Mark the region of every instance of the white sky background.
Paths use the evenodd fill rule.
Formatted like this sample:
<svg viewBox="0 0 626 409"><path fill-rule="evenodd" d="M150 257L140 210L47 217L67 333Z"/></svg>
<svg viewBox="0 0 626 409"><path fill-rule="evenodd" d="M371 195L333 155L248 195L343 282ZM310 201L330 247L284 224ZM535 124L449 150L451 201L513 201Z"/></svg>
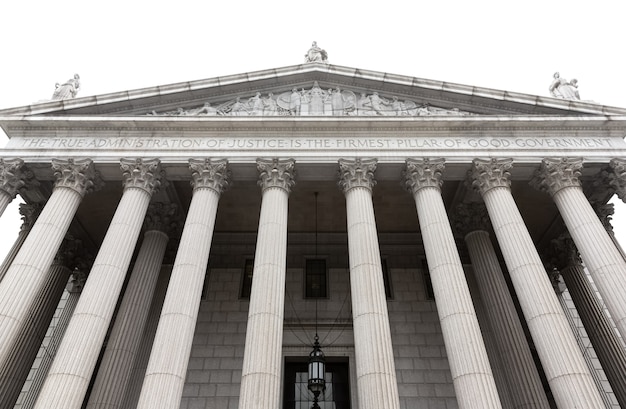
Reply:
<svg viewBox="0 0 626 409"><path fill-rule="evenodd" d="M626 1L615 0L562 1L558 0L496 1L391 0L381 1L214 1L135 1L4 0L0 4L0 108L28 105L51 97L56 82L64 82L78 72L81 78L80 97L280 67L302 63L304 54L314 40L328 52L331 64L545 96L555 70L567 79L578 78L581 98L607 105L626 107L626 35L624 28ZM0 220L0 260L14 241L20 222L15 200ZM613 222L619 240L626 245L626 206L619 202ZM0 145L4 145L6 138L0 129Z"/></svg>

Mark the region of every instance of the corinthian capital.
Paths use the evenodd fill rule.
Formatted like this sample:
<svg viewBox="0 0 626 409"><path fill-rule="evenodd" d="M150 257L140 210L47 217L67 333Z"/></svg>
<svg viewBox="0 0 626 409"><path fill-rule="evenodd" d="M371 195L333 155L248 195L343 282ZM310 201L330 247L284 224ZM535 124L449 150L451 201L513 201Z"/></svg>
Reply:
<svg viewBox="0 0 626 409"><path fill-rule="evenodd" d="M93 190L100 184L99 176L95 169L93 162L89 159L69 159L65 160L59 159L52 159L52 166L56 179L55 187L63 187L71 189L83 196L87 193Z"/></svg>
<svg viewBox="0 0 626 409"><path fill-rule="evenodd" d="M124 179L124 189L135 188L144 190L150 195L154 194L158 190L161 185L162 172L160 166L160 159L141 159L143 158L130 159L124 158L120 160L120 164Z"/></svg>
<svg viewBox="0 0 626 409"><path fill-rule="evenodd" d="M486 207L484 203L463 203L458 205L452 219L452 224L456 233L463 237L472 232L477 231L489 231L490 221Z"/></svg>
<svg viewBox="0 0 626 409"><path fill-rule="evenodd" d="M426 158L421 160L415 159L406 159L406 167L403 173L404 183L408 191L414 194L421 189L427 187L433 187L440 189L443 182L442 178L442 174L445 167L445 163L444 159L432 159Z"/></svg>
<svg viewBox="0 0 626 409"><path fill-rule="evenodd" d="M374 174L377 164L377 159L364 159L358 158L354 160L339 159L339 185L345 194L351 189L355 187L363 187L368 189L371 191L376 184L376 180L374 178Z"/></svg>
<svg viewBox="0 0 626 409"><path fill-rule="evenodd" d="M212 189L220 195L229 185L230 173L227 160L222 160L212 161L208 158L204 159L189 159L189 166L192 172L192 179L191 184L194 190L204 188Z"/></svg>
<svg viewBox="0 0 626 409"><path fill-rule="evenodd" d="M277 187L289 192L291 191L291 187L295 184L295 160L292 159L282 160L276 158L269 160L257 159L257 168L259 172L259 178L258 183L262 190L265 190L272 187Z"/></svg>
<svg viewBox="0 0 626 409"><path fill-rule="evenodd" d="M556 238L551 241L551 250L548 254L549 256L549 260L546 264L551 267L562 270L568 267L573 267L581 264L581 260L576 246L569 233L565 233Z"/></svg>
<svg viewBox="0 0 626 409"><path fill-rule="evenodd" d="M24 231L28 231L31 229L39 215L43 207L43 205L39 203L28 204L23 203L19 205L19 210L23 223L20 229Z"/></svg>
<svg viewBox="0 0 626 409"><path fill-rule="evenodd" d="M534 187L540 190L548 192L552 196L562 189L568 187L581 187L579 176L581 175L582 163L582 158L547 158L542 160L541 166L535 173L533 178L530 183Z"/></svg>
<svg viewBox="0 0 626 409"><path fill-rule="evenodd" d="M23 188L26 184L27 175L24 169L24 162L20 159L4 159L0 158L0 191L4 192L13 199L17 194L19 190Z"/></svg>
<svg viewBox="0 0 626 409"><path fill-rule="evenodd" d="M620 159L612 159L610 162L610 166L611 172L608 176L609 182L610 187L615 190L615 191L618 196L622 201L626 202L626 160Z"/></svg>
<svg viewBox="0 0 626 409"><path fill-rule="evenodd" d="M164 203L156 202L150 204L148 208L144 222L144 227L146 231L157 230L165 233L169 235L179 227L180 221L177 212L177 206L172 203Z"/></svg>
<svg viewBox="0 0 626 409"><path fill-rule="evenodd" d="M510 174L509 169L511 169L513 161L512 159L500 159L492 158L488 160L476 159L473 160L473 165L468 175L471 181L471 185L482 195L491 189L498 187L510 188Z"/></svg>

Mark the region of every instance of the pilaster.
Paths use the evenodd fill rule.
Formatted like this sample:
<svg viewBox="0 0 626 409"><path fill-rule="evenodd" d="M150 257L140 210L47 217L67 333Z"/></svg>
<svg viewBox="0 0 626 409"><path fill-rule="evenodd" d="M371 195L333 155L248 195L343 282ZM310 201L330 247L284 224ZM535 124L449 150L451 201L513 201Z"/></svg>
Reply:
<svg viewBox="0 0 626 409"><path fill-rule="evenodd" d="M432 283L438 314L457 398L460 408L502 408L501 404L468 286L441 194L440 189L444 167L444 159L407 159L404 180L405 185L414 198Z"/></svg>

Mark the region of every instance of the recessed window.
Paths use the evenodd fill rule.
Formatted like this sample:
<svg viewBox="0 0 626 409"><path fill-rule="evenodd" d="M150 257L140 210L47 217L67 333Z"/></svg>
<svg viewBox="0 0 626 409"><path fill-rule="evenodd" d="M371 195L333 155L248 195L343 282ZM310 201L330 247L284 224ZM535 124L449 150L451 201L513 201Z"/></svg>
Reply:
<svg viewBox="0 0 626 409"><path fill-rule="evenodd" d="M285 365L283 409L311 409L313 402L313 395L308 389L308 362L300 361L298 362L286 362ZM350 409L350 400L349 377L348 362L327 362L325 376L326 388L323 394L321 394L318 403L321 409Z"/></svg>
<svg viewBox="0 0 626 409"><path fill-rule="evenodd" d="M243 272L242 283L241 287L240 298L244 299L248 299L250 298L253 275L254 261L253 259L246 259L245 262Z"/></svg>
<svg viewBox="0 0 626 409"><path fill-rule="evenodd" d="M327 298L327 278L326 259L306 259L305 272L305 298Z"/></svg>

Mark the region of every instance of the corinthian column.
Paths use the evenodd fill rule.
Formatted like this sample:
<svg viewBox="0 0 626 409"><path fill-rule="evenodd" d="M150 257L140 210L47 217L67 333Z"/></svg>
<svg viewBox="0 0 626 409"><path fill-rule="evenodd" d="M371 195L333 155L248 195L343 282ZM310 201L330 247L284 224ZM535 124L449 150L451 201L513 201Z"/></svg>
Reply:
<svg viewBox="0 0 626 409"><path fill-rule="evenodd" d="M0 215L2 215L8 205L16 196L20 189L26 186L27 178L33 178L24 168L24 162L20 159L7 159L7 160L0 158Z"/></svg>
<svg viewBox="0 0 626 409"><path fill-rule="evenodd" d="M379 246L372 199L372 189L376 182L374 177L377 161L373 159L358 159L351 161L339 160L340 176L339 184L346 196L348 242L352 307L358 396L361 409L399 409L399 398L387 306L383 280Z"/></svg>
<svg viewBox="0 0 626 409"><path fill-rule="evenodd" d="M258 182L262 189L262 199L249 308L239 403L239 408L273 409L278 407L280 400L280 384L282 368L282 346L284 310L288 205L288 197L294 182L294 161L290 159L282 161L276 159L268 161L259 159L256 164L260 174Z"/></svg>
<svg viewBox="0 0 626 409"><path fill-rule="evenodd" d="M79 298L86 279L86 272L82 267L72 273L72 276L66 288L69 294L53 333L50 341L48 345L28 391L23 401L21 409L32 409L44 383L57 351L75 308Z"/></svg>
<svg viewBox="0 0 626 409"><path fill-rule="evenodd" d="M575 408L600 409L604 406L570 328L530 236L511 194L510 188L509 171L512 165L512 160L481 160L475 159L471 173L474 187L480 192L486 205L489 215L519 301L556 402L559 408Z"/></svg>
<svg viewBox="0 0 626 409"><path fill-rule="evenodd" d="M551 260L556 266L564 280L587 333L617 400L621 407L626 407L626 352L614 330L613 326L606 315L587 277L578 255L578 252L568 233L553 241L554 258Z"/></svg>
<svg viewBox="0 0 626 409"><path fill-rule="evenodd" d="M608 234L582 191L579 179L582 167L582 159L544 159L533 180L535 186L549 193L557 206L564 221L606 305L622 336L626 336L626 268L626 262Z"/></svg>
<svg viewBox="0 0 626 409"><path fill-rule="evenodd" d="M463 233L476 279L495 338L500 357L506 370L505 374L512 397L512 407L521 409L532 408L550 409L550 405L546 396L525 335L502 271L487 230L489 221L486 208L483 204L473 203L459 206L457 213L457 229Z"/></svg>
<svg viewBox="0 0 626 409"><path fill-rule="evenodd" d="M3 279L7 271L24 242L40 212L42 208L42 204L26 204L22 203L19 207L19 211L22 216L23 223L21 227L16 240L7 254L0 268L0 282Z"/></svg>
<svg viewBox="0 0 626 409"><path fill-rule="evenodd" d="M129 384L134 361L141 342L143 331L169 238L168 233L175 225L176 206L172 204L154 203L149 206L146 218L144 239L138 254L109 338L89 400L87 409L98 409L120 408L126 388Z"/></svg>
<svg viewBox="0 0 626 409"><path fill-rule="evenodd" d="M39 409L80 409L81 407L119 296L152 194L160 185L160 162L156 159L149 160L135 159L121 159L121 166L124 177L124 191L94 263L80 298L44 385L35 405Z"/></svg>
<svg viewBox="0 0 626 409"><path fill-rule="evenodd" d="M441 195L440 188L442 181L441 177L444 166L443 159L406 160L405 185L413 195L415 202L439 317L457 399L461 408L501 408L501 404L467 283Z"/></svg>
<svg viewBox="0 0 626 409"><path fill-rule="evenodd" d="M64 242L47 274L46 280L28 313L28 318L21 328L12 352L12 357L4 366L0 367L0 409L12 409L18 398L23 384L26 380L46 332L49 326L75 263L74 259L81 246L80 241L68 237Z"/></svg>
<svg viewBox="0 0 626 409"><path fill-rule="evenodd" d="M143 384L137 409L177 408L180 404L196 323L204 279L206 271L219 198L222 192L228 185L227 161L189 160L192 173L193 194L168 287Z"/></svg>
<svg viewBox="0 0 626 409"><path fill-rule="evenodd" d="M95 173L91 160L53 160L52 164L57 181L54 189L48 201L12 263L0 285L0 368L10 359L10 352L14 346L21 328L27 318L30 309L46 281L48 271L67 231L77 209L84 195L93 188Z"/></svg>

